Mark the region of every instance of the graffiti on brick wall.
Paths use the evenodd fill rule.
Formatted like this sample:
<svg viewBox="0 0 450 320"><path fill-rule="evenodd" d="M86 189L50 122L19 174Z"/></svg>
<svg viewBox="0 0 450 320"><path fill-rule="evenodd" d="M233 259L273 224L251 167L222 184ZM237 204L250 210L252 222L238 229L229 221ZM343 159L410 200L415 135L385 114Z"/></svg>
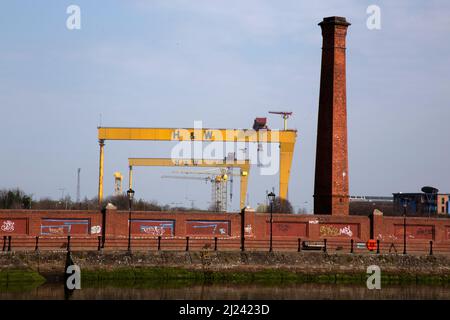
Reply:
<svg viewBox="0 0 450 320"><path fill-rule="evenodd" d="M89 219L41 219L41 226L40 230L42 235L63 236L67 235L80 234L89 234Z"/></svg>
<svg viewBox="0 0 450 320"><path fill-rule="evenodd" d="M18 219L8 219L0 220L0 233L5 234L26 234L27 232L27 220L22 218Z"/></svg>
<svg viewBox="0 0 450 320"><path fill-rule="evenodd" d="M132 220L131 224L132 233L135 234L137 233L152 236L174 236L174 230L175 220L157 220L145 219L143 220Z"/></svg>
<svg viewBox="0 0 450 320"><path fill-rule="evenodd" d="M244 231L246 235L253 235L253 231L252 226L251 224L247 224L244 228Z"/></svg>
<svg viewBox="0 0 450 320"><path fill-rule="evenodd" d="M198 220L194 221L186 221L186 233L193 235L214 235L223 236L230 235L230 221L225 221L203 220Z"/></svg>
<svg viewBox="0 0 450 320"><path fill-rule="evenodd" d="M358 225L356 224L321 224L319 229L320 233L320 236L325 237L358 237Z"/></svg>
<svg viewBox="0 0 450 320"><path fill-rule="evenodd" d="M398 237L392 234L388 234L382 235L384 234L378 234L377 239L381 241L393 241L398 240Z"/></svg>
<svg viewBox="0 0 450 320"><path fill-rule="evenodd" d="M410 239L416 239L433 240L434 236L434 230L433 226L429 225L413 225L407 224L406 227L406 237ZM404 228L403 224L397 224L393 226L395 231L394 230L395 235L399 238L403 238L404 232Z"/></svg>
<svg viewBox="0 0 450 320"><path fill-rule="evenodd" d="M101 226L97 225L93 226L91 228L91 234L99 234L101 231Z"/></svg>
<svg viewBox="0 0 450 320"><path fill-rule="evenodd" d="M13 232L15 229L14 224L15 224L14 222L10 220L5 220L7 221L3 221L3 223L1 227L1 230L5 232Z"/></svg>
<svg viewBox="0 0 450 320"><path fill-rule="evenodd" d="M301 237L305 237L306 235L307 226L306 223L302 222L295 222L287 221L289 222L278 221L274 221L272 227L273 236L286 236ZM266 222L266 235L270 234L270 222Z"/></svg>

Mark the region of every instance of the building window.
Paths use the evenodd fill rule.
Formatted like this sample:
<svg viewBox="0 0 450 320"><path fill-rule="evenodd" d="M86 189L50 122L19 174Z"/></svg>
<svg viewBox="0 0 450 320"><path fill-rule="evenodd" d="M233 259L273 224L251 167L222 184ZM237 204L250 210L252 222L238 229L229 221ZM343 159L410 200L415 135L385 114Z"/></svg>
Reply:
<svg viewBox="0 0 450 320"><path fill-rule="evenodd" d="M445 204L445 199L443 198L441 198L441 204Z"/></svg>
<svg viewBox="0 0 450 320"><path fill-rule="evenodd" d="M445 207L443 206L441 207L442 211L440 212L445 213Z"/></svg>

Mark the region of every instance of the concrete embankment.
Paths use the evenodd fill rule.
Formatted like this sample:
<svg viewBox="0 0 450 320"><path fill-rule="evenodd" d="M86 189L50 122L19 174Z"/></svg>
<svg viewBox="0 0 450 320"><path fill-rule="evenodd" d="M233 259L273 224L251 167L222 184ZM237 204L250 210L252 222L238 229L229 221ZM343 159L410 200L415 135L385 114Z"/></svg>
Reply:
<svg viewBox="0 0 450 320"><path fill-rule="evenodd" d="M200 279L235 279L251 280L268 278L272 279L307 280L316 281L320 276L322 280L335 280L342 276L361 280L365 278L367 267L371 265L376 265L380 267L383 276L410 279L428 278L432 277L439 281L450 282L450 258L445 256L374 255L340 254L330 254L315 252L290 253L246 252L167 252L134 252L130 254L123 252L72 252L73 262L80 266L83 278L92 280L107 279L127 279L131 278L148 279L162 278L167 279L193 278ZM67 252L11 252L0 254L0 274L20 274L21 271L41 274L46 277L63 276Z"/></svg>

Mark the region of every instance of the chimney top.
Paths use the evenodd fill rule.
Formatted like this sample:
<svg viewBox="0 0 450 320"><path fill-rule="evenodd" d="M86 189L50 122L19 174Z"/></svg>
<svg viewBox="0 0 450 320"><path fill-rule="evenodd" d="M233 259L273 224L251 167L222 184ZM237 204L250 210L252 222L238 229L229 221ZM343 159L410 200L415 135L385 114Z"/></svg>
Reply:
<svg viewBox="0 0 450 320"><path fill-rule="evenodd" d="M333 17L326 17L322 19L324 20L317 25L323 26L321 25L331 25L329 24L336 25L340 25L347 26L351 25L346 19L345 17L331 16Z"/></svg>

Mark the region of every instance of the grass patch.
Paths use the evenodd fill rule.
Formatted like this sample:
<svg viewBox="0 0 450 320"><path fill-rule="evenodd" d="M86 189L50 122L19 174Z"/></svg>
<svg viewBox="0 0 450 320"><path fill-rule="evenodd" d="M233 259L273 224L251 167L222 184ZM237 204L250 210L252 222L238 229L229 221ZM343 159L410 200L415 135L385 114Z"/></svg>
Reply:
<svg viewBox="0 0 450 320"><path fill-rule="evenodd" d="M0 292L19 292L28 291L33 289L45 283L46 279L37 272L30 270L2 270L0 273Z"/></svg>

